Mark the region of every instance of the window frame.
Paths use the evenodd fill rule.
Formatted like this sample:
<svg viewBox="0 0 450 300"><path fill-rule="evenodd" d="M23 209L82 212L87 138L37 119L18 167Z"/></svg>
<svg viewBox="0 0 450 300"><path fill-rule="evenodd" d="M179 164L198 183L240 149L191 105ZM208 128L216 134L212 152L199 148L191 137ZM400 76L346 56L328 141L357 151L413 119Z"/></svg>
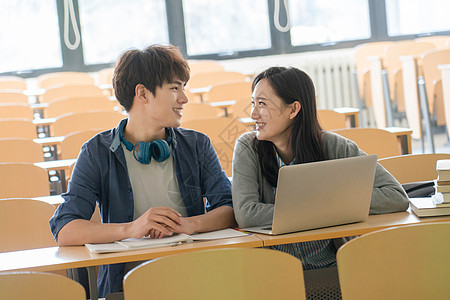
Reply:
<svg viewBox="0 0 450 300"><path fill-rule="evenodd" d="M230 55L225 55L217 53L189 56L186 50L187 49L182 1L165 0L169 39L170 43L179 47L181 52L186 59L201 59L224 60L260 56L297 53L311 51L320 51L347 48L351 48L363 43L378 41L403 40L433 35L450 35L450 30L423 34L418 34L395 36L388 36L387 27L387 20L385 6L385 1L373 0L368 0L371 31L371 37L366 39L343 41L331 43L296 46L291 46L290 32L279 32L275 27L273 19L275 0L267 0L270 31L272 47L269 49L242 51L237 51ZM94 72L106 68L113 67L115 62L90 65L85 65L83 55L83 40L82 35L80 46L74 50L69 50L64 43L64 0L55 0L57 5L59 28L63 67L59 68L40 69L25 71L0 73L3 76L18 76L26 78L39 76L39 75L51 72L73 71ZM279 1L280 5L280 24L286 24L286 11L284 5L284 1ZM78 0L73 0L75 12L75 17L78 27L81 29ZM69 35L70 41L74 39L73 27L69 27Z"/></svg>

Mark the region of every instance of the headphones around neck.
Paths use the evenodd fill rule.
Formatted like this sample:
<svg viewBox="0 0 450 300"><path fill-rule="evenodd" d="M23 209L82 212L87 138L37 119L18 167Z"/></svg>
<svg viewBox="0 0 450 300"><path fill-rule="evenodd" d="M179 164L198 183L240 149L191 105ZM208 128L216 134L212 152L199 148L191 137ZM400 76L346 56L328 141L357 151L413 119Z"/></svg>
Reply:
<svg viewBox="0 0 450 300"><path fill-rule="evenodd" d="M167 128L165 129L168 137L167 141L163 139L159 139L151 142L140 141L134 145L128 141L124 137L124 128L127 124L126 120L120 124L119 129L119 136L125 147L129 152L133 151L133 156L139 163L144 164L150 164L152 157L158 162L162 162L166 160L170 157L170 147L172 140L172 134L171 130Z"/></svg>

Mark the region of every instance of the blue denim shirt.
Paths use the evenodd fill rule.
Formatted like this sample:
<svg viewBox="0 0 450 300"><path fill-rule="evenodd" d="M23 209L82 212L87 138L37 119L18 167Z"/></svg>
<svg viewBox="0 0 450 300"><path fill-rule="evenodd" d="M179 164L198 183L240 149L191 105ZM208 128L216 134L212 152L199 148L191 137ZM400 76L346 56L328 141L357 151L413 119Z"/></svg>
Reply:
<svg viewBox="0 0 450 300"><path fill-rule="evenodd" d="M134 204L132 188L128 175L126 163L119 135L118 126L114 129L100 133L83 145L72 174L67 193L63 194L64 201L57 209L50 221L50 227L56 239L61 228L72 220L79 219L89 220L93 213L97 202L103 223L120 223L133 221ZM199 215L224 205L232 207L231 184L222 168L208 137L200 132L181 128L172 128L172 151L179 188L182 199L186 207L188 216ZM124 264L100 266L98 280L99 297L105 297L106 294L120 290L124 274ZM207 203L205 208L203 197L207 197ZM126 118L120 122L127 122Z"/></svg>

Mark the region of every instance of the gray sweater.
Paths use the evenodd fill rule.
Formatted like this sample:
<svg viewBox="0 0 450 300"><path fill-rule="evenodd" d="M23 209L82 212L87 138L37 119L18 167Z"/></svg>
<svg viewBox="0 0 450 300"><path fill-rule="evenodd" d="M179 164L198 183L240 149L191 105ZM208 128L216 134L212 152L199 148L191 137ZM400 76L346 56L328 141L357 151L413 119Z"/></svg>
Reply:
<svg viewBox="0 0 450 300"><path fill-rule="evenodd" d="M253 142L256 137L256 132L248 132L239 137L236 142L233 159L232 199L236 220L240 228L269 224L271 224L273 217L273 211L275 198L272 187L262 175L257 153L253 146ZM373 191L370 208L370 214L380 214L404 211L408 208L408 199L404 190L395 178L382 167L381 165L377 164ZM356 156L366 155L354 142L332 132L324 131L322 135L322 140L325 153L329 159L335 159Z"/></svg>

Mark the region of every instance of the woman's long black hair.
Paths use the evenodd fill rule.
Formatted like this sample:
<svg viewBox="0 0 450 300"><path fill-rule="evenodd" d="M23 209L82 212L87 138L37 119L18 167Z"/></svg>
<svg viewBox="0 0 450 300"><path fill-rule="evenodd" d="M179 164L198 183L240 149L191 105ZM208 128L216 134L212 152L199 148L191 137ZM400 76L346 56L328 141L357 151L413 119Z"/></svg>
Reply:
<svg viewBox="0 0 450 300"><path fill-rule="evenodd" d="M319 161L326 159L322 144L321 137L322 129L317 118L316 99L314 86L312 81L306 73L294 67L271 67L256 76L252 83L252 92L261 79L267 79L272 87L285 104L290 104L298 100L301 105L301 109L295 118L291 135L291 145L294 156L294 160L295 164ZM279 168L275 153L275 148L272 142L255 139L255 147L259 157L259 161L263 174L271 185L276 188Z"/></svg>

